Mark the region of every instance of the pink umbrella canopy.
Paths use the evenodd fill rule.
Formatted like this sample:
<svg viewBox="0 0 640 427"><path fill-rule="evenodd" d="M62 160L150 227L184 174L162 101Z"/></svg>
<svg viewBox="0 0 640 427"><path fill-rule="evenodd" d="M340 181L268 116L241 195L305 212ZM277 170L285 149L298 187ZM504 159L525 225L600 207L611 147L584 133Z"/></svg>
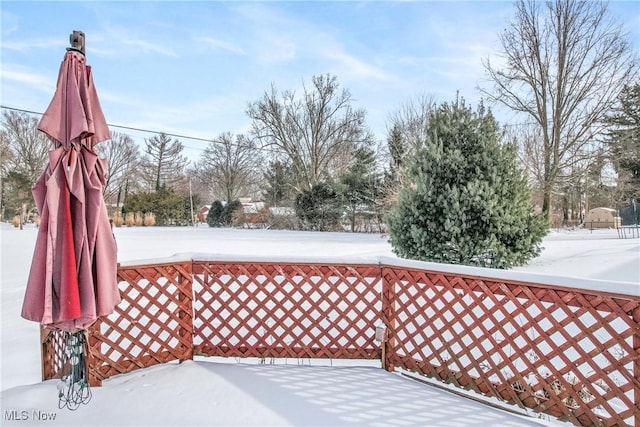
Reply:
<svg viewBox="0 0 640 427"><path fill-rule="evenodd" d="M41 323L45 327L72 332L85 329L99 317L112 313L120 298L117 283L117 249L103 196L107 170L107 160L100 159L94 150L95 145L111 137L94 85L90 66L86 64L83 33L74 32L75 42L74 47L68 48L60 69L55 93L37 128L48 136L55 146L49 153L49 163L32 190L41 220L22 309L22 317Z"/></svg>

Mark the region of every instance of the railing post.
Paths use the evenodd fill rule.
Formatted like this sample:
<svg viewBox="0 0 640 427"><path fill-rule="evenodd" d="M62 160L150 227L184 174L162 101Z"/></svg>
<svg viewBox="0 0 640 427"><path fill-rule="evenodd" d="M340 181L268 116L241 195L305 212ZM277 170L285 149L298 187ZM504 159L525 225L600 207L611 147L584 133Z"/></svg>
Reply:
<svg viewBox="0 0 640 427"><path fill-rule="evenodd" d="M102 378L100 374L100 366L101 362L99 358L95 356L96 353L100 354L100 343L95 336L100 334L100 326L102 322L99 318L98 320L89 326L86 331L86 346L85 350L86 358L86 372L88 385L94 387L102 387ZM94 347L98 347L95 350Z"/></svg>
<svg viewBox="0 0 640 427"><path fill-rule="evenodd" d="M49 361L49 339L52 332L40 325L40 337L41 345L40 343L41 355L41 371L42 381L45 381L54 377L50 371L51 369Z"/></svg>
<svg viewBox="0 0 640 427"><path fill-rule="evenodd" d="M395 356L394 352L395 344L395 285L395 281L388 280L387 275L388 268L380 265L382 284L382 320L386 328L386 339L382 343L383 349L382 353L383 361L383 365L386 370L390 372L394 371L395 367Z"/></svg>
<svg viewBox="0 0 640 427"><path fill-rule="evenodd" d="M181 289L178 290L178 294L179 310L178 317L189 325L188 329L180 325L178 333L182 340L188 341L185 357L180 359L180 363L186 360L193 360L194 353L193 336L193 266L194 262L191 260L188 267L189 271L189 275L185 277L185 276L179 273L178 278L178 282L181 283Z"/></svg>
<svg viewBox="0 0 640 427"><path fill-rule="evenodd" d="M635 332L633 336L633 347L634 353L633 370L634 378L639 379L640 377L640 305L634 309L632 317L636 325ZM640 408L640 388L635 387L633 391L635 408ZM636 426L640 425L640 414L637 410L634 415L634 423Z"/></svg>

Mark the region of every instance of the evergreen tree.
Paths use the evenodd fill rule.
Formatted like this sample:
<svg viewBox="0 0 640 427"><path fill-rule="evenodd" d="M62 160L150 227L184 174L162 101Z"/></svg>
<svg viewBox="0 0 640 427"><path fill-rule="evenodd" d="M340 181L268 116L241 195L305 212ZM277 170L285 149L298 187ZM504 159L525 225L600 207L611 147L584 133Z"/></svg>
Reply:
<svg viewBox="0 0 640 427"><path fill-rule="evenodd" d="M224 226L233 226L233 219L234 213L238 211L243 209L242 203L237 199L227 203L224 207L221 217L221 221Z"/></svg>
<svg viewBox="0 0 640 427"><path fill-rule="evenodd" d="M626 86L619 97L619 104L607 118L607 122L610 127L606 140L609 151L609 157L618 175L618 186L621 190L620 198L624 200L633 199L640 200L640 82L633 85Z"/></svg>
<svg viewBox="0 0 640 427"><path fill-rule="evenodd" d="M346 209L350 224L351 231L354 232L356 227L356 217L360 214L371 213L377 197L379 180L379 175L376 170L376 161L375 152L366 146L356 149L352 160L346 173L341 176L341 183L343 187L342 193L344 200Z"/></svg>
<svg viewBox="0 0 640 427"><path fill-rule="evenodd" d="M426 145L418 151L408 171L406 184L400 192L398 203L387 219L394 252L401 257L436 262L503 268L519 265L539 254L541 241L547 227L543 217L533 215L525 173L518 168L516 148L512 145L502 144L498 126L492 115L481 105L475 113L460 100L452 104L443 104L430 117Z"/></svg>
<svg viewBox="0 0 640 427"><path fill-rule="evenodd" d="M391 158L389 167L388 178L390 182L397 183L400 181L400 176L403 164L404 164L404 157L406 153L406 148L403 141L402 132L400 126L396 124L392 129L388 139L388 147Z"/></svg>
<svg viewBox="0 0 640 427"><path fill-rule="evenodd" d="M342 212L342 208L340 198L338 194L330 184L326 183L319 183L310 190L297 194L295 202L295 209L297 217L300 219L305 229L320 231L329 231L334 230L339 223Z"/></svg>
<svg viewBox="0 0 640 427"><path fill-rule="evenodd" d="M277 160L269 163L269 168L264 174L264 178L266 186L263 195L265 202L271 206L290 206L293 200L294 180L291 164Z"/></svg>
<svg viewBox="0 0 640 427"><path fill-rule="evenodd" d="M397 194L401 186L402 180L403 169L406 163L405 158L407 154L407 149L403 134L402 126L396 123L392 128L387 140L387 146L390 158L389 165L389 169L385 170L382 187L383 196L381 208L388 212L397 202Z"/></svg>
<svg viewBox="0 0 640 427"><path fill-rule="evenodd" d="M208 212L206 220L209 227L220 227L223 225L222 216L224 208L223 203L219 200L215 200L212 204Z"/></svg>

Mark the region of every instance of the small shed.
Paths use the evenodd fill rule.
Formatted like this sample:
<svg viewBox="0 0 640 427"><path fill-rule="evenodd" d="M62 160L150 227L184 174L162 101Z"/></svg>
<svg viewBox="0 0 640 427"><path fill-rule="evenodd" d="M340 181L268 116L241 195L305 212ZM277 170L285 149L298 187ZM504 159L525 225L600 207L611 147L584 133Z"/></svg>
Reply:
<svg viewBox="0 0 640 427"><path fill-rule="evenodd" d="M617 216L617 211L614 209L602 207L590 209L585 217L584 224L585 228L618 228L621 224L621 217Z"/></svg>

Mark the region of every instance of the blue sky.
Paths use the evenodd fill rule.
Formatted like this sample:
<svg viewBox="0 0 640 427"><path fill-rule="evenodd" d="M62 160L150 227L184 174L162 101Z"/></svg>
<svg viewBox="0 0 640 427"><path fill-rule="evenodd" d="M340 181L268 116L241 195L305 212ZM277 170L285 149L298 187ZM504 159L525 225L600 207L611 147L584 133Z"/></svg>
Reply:
<svg viewBox="0 0 640 427"><path fill-rule="evenodd" d="M437 1L243 2L183 1L141 2L40 2L3 0L1 4L2 105L40 112L45 110L53 94L60 64L72 30L84 30L87 40L87 59L93 70L95 83L107 121L112 124L213 139L222 132L245 133L250 124L245 112L248 103L259 99L273 84L279 89L301 90L303 82L309 84L313 75L329 73L337 76L339 84L351 92L355 106L367 109L367 120L377 139L385 140L389 114L408 101L423 94L432 95L440 102L453 100L457 91L471 103L477 103L481 97L475 87L483 83L484 75L480 60L498 53L498 35L512 17L513 7L509 1ZM615 1L610 4L611 13L624 23L636 48L640 48L640 3L632 1ZM188 157L196 159L207 143L183 139ZM151 134L127 131L139 144Z"/></svg>

